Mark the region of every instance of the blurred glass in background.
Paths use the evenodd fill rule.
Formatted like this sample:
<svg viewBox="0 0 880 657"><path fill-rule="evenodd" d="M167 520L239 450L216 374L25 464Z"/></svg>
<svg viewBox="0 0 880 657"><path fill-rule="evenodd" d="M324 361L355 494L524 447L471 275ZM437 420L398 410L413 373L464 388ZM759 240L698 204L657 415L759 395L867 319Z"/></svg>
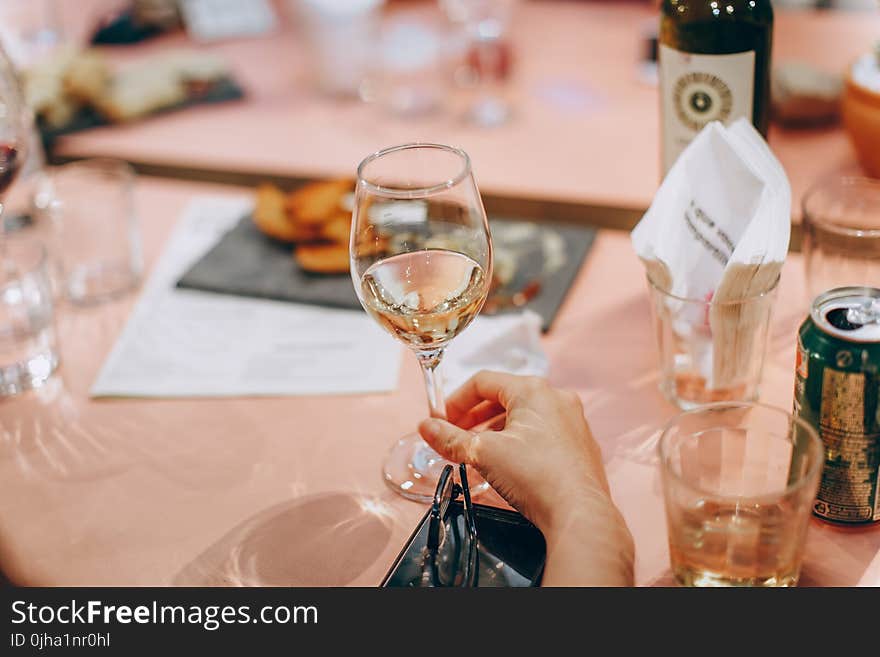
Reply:
<svg viewBox="0 0 880 657"><path fill-rule="evenodd" d="M398 12L385 20L371 71L370 87L363 96L365 100L374 101L392 115L411 116L426 114L442 109L445 105L449 95L451 78L447 56L444 30L431 16L413 15L406 12Z"/></svg>
<svg viewBox="0 0 880 657"><path fill-rule="evenodd" d="M20 238L8 239L4 236L2 263L0 267L0 397L12 395L42 385L58 365L58 356L54 324L52 289L48 259L45 247L39 242Z"/></svg>
<svg viewBox="0 0 880 657"><path fill-rule="evenodd" d="M335 0L289 0L292 17L300 26L300 33L306 44L310 58L310 65L317 88L326 94L344 97L358 97L369 69L371 60L381 33L381 11L385 0L350 0L346 2Z"/></svg>
<svg viewBox="0 0 880 657"><path fill-rule="evenodd" d="M803 245L809 301L828 290L845 286L876 286L880 278L880 181L866 178L833 178L820 183L807 193L803 201Z"/></svg>
<svg viewBox="0 0 880 657"><path fill-rule="evenodd" d="M507 84L513 66L509 27L517 0L440 0L433 2L396 3L395 11L385 12L385 0L287 0L291 15L309 55L309 66L315 87L324 94L339 98L360 98L395 116L414 117L441 111L451 111L478 126L493 126L506 123L511 113Z"/></svg>
<svg viewBox="0 0 880 657"><path fill-rule="evenodd" d="M506 85L511 73L513 56L509 33L509 27L518 0L438 0L452 26L460 48L464 55L455 75L456 84L471 92L471 99L465 110L465 118L475 124L488 127L503 124L509 119L511 111Z"/></svg>
<svg viewBox="0 0 880 657"><path fill-rule="evenodd" d="M41 194L46 198L43 224L48 226L48 240L55 265L58 285L61 296L76 304L92 304L114 298L134 288L139 282L142 271L142 258L139 226L134 199L135 174L131 166L120 160L98 158L91 160L81 160L46 170Z"/></svg>

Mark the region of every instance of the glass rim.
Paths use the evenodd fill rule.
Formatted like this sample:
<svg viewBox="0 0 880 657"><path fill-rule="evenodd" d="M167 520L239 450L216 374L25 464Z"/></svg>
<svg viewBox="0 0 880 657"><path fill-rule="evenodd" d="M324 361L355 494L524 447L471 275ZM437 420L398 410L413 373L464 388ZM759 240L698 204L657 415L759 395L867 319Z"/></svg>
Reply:
<svg viewBox="0 0 880 657"><path fill-rule="evenodd" d="M427 197L448 190L460 183L471 174L472 170L470 157L465 151L459 148L443 144L428 142L413 142L384 148L371 154L362 160L357 169L358 186L363 186L373 193L391 198L409 199ZM385 156L399 152L416 149L437 150L456 155L462 160L462 168L455 176L433 185L414 188L407 188L391 187L377 184L367 179L364 174L365 168L375 161Z"/></svg>
<svg viewBox="0 0 880 657"><path fill-rule="evenodd" d="M658 443L657 450L662 472L680 485L703 496L712 498L757 503L788 496L802 488L815 477L824 465L824 460L821 456L825 447L816 429L800 417L781 408L760 402L741 402L717 402L701 405L695 408L678 413L664 424ZM793 423L804 429L818 456L811 465L809 471L796 481L787 485L783 488L756 495L747 496L723 494L705 489L690 483L672 469L668 462L667 446L671 430L683 417L716 410L733 410L736 409L761 409L785 416Z"/></svg>
<svg viewBox="0 0 880 657"><path fill-rule="evenodd" d="M781 281L782 275L781 270L774 281L767 289L753 295L724 301L707 300L680 296L672 293L664 289L651 278L650 273L646 272L645 276L649 286L664 296L678 301L706 306L726 307L740 305L766 297L776 292Z"/></svg>
<svg viewBox="0 0 880 657"><path fill-rule="evenodd" d="M880 238L880 228L861 229L844 226L817 218L809 212L808 205L820 191L831 189L850 189L858 187L867 187L877 192L880 198L880 181L863 176L842 176L823 179L813 184L804 195L801 202L802 221L805 226L809 224L821 228L826 231L840 236L857 237Z"/></svg>

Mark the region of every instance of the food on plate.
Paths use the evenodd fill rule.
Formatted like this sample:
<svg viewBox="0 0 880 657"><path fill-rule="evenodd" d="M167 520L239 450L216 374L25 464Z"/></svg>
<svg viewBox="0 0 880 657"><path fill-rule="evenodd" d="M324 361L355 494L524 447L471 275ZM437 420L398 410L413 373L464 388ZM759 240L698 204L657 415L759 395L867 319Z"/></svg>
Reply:
<svg viewBox="0 0 880 657"><path fill-rule="evenodd" d="M294 220L303 224L324 224L343 209L341 204L344 195L351 192L353 184L347 180L332 180L309 183L290 193L287 200L287 208Z"/></svg>
<svg viewBox="0 0 880 657"><path fill-rule="evenodd" d="M320 226L320 233L323 238L335 243L348 243L351 230L352 219L351 214L343 211L340 211L334 215L325 223Z"/></svg>
<svg viewBox="0 0 880 657"><path fill-rule="evenodd" d="M272 185L265 184L258 186L253 214L253 221L262 232L270 237L286 242L296 241L300 234L297 226L289 219L285 209L286 195L279 189Z"/></svg>
<svg viewBox="0 0 880 657"><path fill-rule="evenodd" d="M82 104L92 103L102 95L107 87L111 83L112 75L104 57L95 51L85 51L77 53L73 53L66 68L63 72L63 91L74 100Z"/></svg>
<svg viewBox="0 0 880 657"><path fill-rule="evenodd" d="M170 76L162 69L154 70L143 67L125 73L116 77L92 102L101 114L113 122L120 123L147 116L162 109L178 105L187 99L186 89L177 78Z"/></svg>
<svg viewBox="0 0 880 657"><path fill-rule="evenodd" d="M843 90L843 80L841 76L827 73L800 62L789 62L776 67L771 80L773 112L775 119L781 123L796 126L818 125L835 122L839 118L841 97Z"/></svg>
<svg viewBox="0 0 880 657"><path fill-rule="evenodd" d="M331 243L319 244L302 244L297 247L295 254L296 259L301 268L312 273L331 274L341 274L349 271L349 249L347 244Z"/></svg>
<svg viewBox="0 0 880 657"><path fill-rule="evenodd" d="M346 273L349 269L348 256L348 247L351 228L351 210L347 207L354 183L349 180L331 180L308 183L288 193L271 184L260 185L257 189L253 220L258 229L264 234L273 239L298 245L294 256L302 269L313 273L328 274Z"/></svg>
<svg viewBox="0 0 880 657"><path fill-rule="evenodd" d="M55 55L43 61L40 65L25 72L22 78L22 83L25 97L35 114L51 127L58 127L69 123L82 106L81 102L66 92L65 86L65 74L72 66L76 53L70 49L60 49Z"/></svg>
<svg viewBox="0 0 880 657"><path fill-rule="evenodd" d="M217 81L228 76L228 68L222 60L213 55L186 51L174 51L148 57L120 66L114 66L100 50L92 49L62 48L25 71L22 77L26 98L39 119L51 128L62 128L74 121L81 110L91 109L109 122L123 122L139 118L160 110L179 105L195 96L204 94Z"/></svg>

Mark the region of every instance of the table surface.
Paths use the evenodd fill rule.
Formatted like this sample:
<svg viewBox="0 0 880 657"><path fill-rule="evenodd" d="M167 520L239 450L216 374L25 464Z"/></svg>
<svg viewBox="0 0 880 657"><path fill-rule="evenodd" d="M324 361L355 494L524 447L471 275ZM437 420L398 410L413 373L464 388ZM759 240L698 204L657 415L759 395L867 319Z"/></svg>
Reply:
<svg viewBox="0 0 880 657"><path fill-rule="evenodd" d="M93 130L62 139L57 154L68 157L107 155L153 165L274 175L352 175L360 158L384 146L411 141L436 141L457 144L470 152L483 193L573 202L593 208L596 222L609 226L602 213L610 208L634 211L617 217L629 224L652 200L659 180L659 125L656 87L641 81L638 72L643 33L658 20L653 8L627 3L568 3L545 1L523 3L513 28L516 63L509 91L516 111L512 122L495 130L465 126L450 113L411 119L391 117L375 106L324 99L313 94L307 80L308 64L299 38L289 26L269 37L199 46L223 55L246 90L247 100L168 114L128 126ZM831 72L842 72L856 56L870 49L880 33L880 12L779 11L776 18L773 55L775 62L799 60ZM795 220L798 201L812 183L834 171L859 171L855 156L842 129L787 130L774 126L768 139L792 180ZM111 51L115 62L135 59L161 48L187 45L181 34ZM404 8L418 16L430 15L430 10Z"/></svg>
<svg viewBox="0 0 880 657"><path fill-rule="evenodd" d="M37 585L170 585L174 584L317 585L377 585L426 508L396 496L382 484L378 470L387 447L426 414L426 402L415 360L405 357L398 390L391 394L256 399L90 400L87 392L137 298L130 297L86 310L62 307L58 317L62 364L54 381L40 391L0 402L0 558L0 568L13 582ZM637 583L644 585L670 583L663 508L651 443L658 427L676 411L657 391L656 353L642 269L623 232L601 231L550 334L543 337L553 384L578 391L603 452L614 495L633 533L637 548ZM814 520L810 530L802 583L812 585L853 585L860 580L880 546L880 527L841 530ZM784 271L764 379L764 400L783 407L791 407L795 333L806 307L799 256L792 255ZM147 264L152 266L183 207L195 193L242 194L248 190L142 177L136 186Z"/></svg>

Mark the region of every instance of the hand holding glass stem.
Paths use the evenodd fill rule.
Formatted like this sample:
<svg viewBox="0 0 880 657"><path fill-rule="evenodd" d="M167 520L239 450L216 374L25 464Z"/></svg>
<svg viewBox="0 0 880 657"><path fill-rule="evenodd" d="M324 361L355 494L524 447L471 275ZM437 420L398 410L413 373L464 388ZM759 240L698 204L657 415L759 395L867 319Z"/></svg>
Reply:
<svg viewBox="0 0 880 657"><path fill-rule="evenodd" d="M483 371L474 376L448 399L448 421L428 418L418 426L422 437L445 458L473 466L505 500L531 520L543 533L547 542L547 559L542 584L549 586L627 586L633 583L634 548L632 538L621 515L612 501L599 448L584 417L581 401L575 393L552 388L544 379Z"/></svg>
<svg viewBox="0 0 880 657"><path fill-rule="evenodd" d="M467 154L456 148L433 144L412 144L384 149L365 159L359 167L350 247L352 279L362 306L377 323L412 350L417 357L424 376L431 417L445 418L442 384L437 371L446 345L470 324L486 301L492 276L493 255L488 223ZM393 490L410 499L425 501L432 499L438 478L446 462L415 433L396 442L383 465L384 480ZM489 488L475 473L470 487L474 495Z"/></svg>

